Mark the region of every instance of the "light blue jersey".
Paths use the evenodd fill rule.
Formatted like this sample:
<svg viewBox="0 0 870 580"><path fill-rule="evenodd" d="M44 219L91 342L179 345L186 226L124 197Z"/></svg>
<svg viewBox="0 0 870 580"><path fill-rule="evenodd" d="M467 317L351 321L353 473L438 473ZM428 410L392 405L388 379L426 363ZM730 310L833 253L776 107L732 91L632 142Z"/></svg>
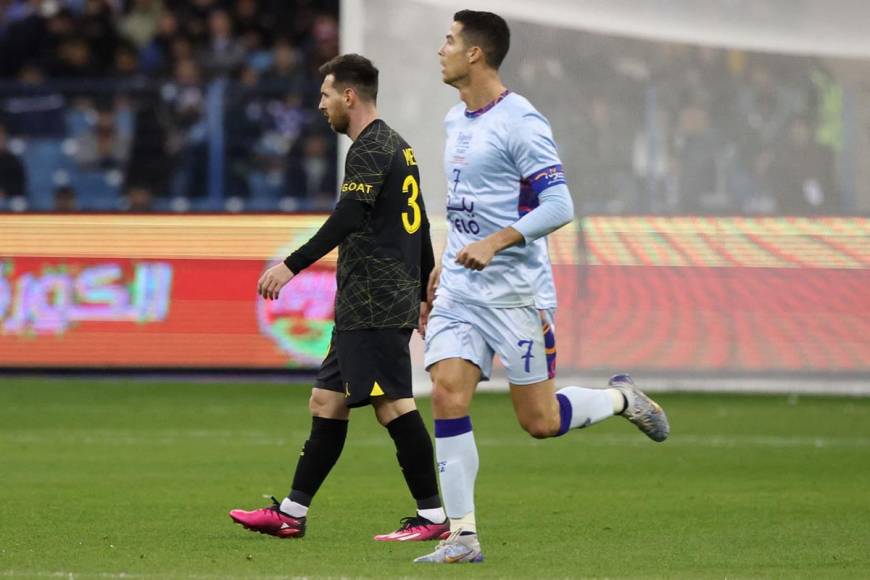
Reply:
<svg viewBox="0 0 870 580"><path fill-rule="evenodd" d="M548 121L522 96L507 91L497 101L481 110L468 112L462 102L454 106L445 117L446 140L444 166L448 184L447 216L449 231L438 293L450 298L490 307L507 308L533 305L541 309L556 308L556 296L546 237L537 238L522 246L515 246L498 253L483 271L474 271L456 263L456 256L463 247L516 223L519 218L538 206L538 196L552 186L565 187L564 175Z"/></svg>

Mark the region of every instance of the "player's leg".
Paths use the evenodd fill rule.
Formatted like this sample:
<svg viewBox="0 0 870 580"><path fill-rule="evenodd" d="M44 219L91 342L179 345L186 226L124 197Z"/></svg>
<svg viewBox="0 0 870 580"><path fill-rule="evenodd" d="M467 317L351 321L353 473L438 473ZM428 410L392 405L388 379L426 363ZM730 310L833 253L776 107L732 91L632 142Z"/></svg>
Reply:
<svg viewBox="0 0 870 580"><path fill-rule="evenodd" d="M431 439L413 398L390 399L386 396L379 396L372 399L378 421L386 428L395 444L397 459L409 490L416 503L416 515L402 519L400 527L391 533L376 535L374 540L383 541L421 541L443 538L449 533L449 524L439 495L435 470L434 450Z"/></svg>
<svg viewBox="0 0 870 580"><path fill-rule="evenodd" d="M435 363L430 369L432 384L432 405L435 427L436 457L445 505L452 529L462 529L469 532L477 532L474 510L474 487L479 465L479 458L473 431L469 408L474 391L481 378L481 370L477 365L463 358L450 358Z"/></svg>
<svg viewBox="0 0 870 580"><path fill-rule="evenodd" d="M449 529L438 492L431 439L413 398L411 362L409 344L412 331L408 329L374 329L356 333L350 353L344 360L356 369L369 369L366 373L359 370L348 371L351 392L355 391L354 383L362 381L367 399L374 408L377 419L388 431L395 444L397 458L410 492L417 505L417 514L403 519L400 528L394 532L374 536L379 541L420 541L440 538Z"/></svg>
<svg viewBox="0 0 870 580"><path fill-rule="evenodd" d="M349 410L345 403L344 393L322 387L313 389L309 402L309 407L312 417L311 431L300 453L290 493L281 503L281 510L295 517L306 517L313 498L341 455L347 435L349 416Z"/></svg>
<svg viewBox="0 0 870 580"><path fill-rule="evenodd" d="M238 509L230 511L230 518L252 531L286 538L301 538L305 533L308 510L314 496L338 459L342 451L347 433L348 411L342 394L321 388L313 388L309 404L312 415L312 427L299 458L293 480L291 492L280 503L273 497L273 505L266 508L248 511Z"/></svg>
<svg viewBox="0 0 870 580"><path fill-rule="evenodd" d="M550 379L537 383L525 385L510 384L511 396L516 415L522 427L533 437L544 438L562 435L572 429L582 429L616 415L621 415L637 426L642 432L655 441L660 442L665 440L669 434L669 424L664 410L637 387L629 375L620 374L612 376L606 389L587 388L576 386L567 386L556 390L554 381Z"/></svg>
<svg viewBox="0 0 870 580"><path fill-rule="evenodd" d="M474 506L474 489L479 461L469 410L471 399L478 383L490 376L493 352L471 321L472 316L464 305L439 298L430 316L427 332L425 362L432 380L432 405L435 422L435 444L442 494L451 526L451 535L430 554L417 558L414 562L454 563L482 561L483 557L478 543Z"/></svg>
<svg viewBox="0 0 870 580"><path fill-rule="evenodd" d="M605 389L593 389L576 386L567 386L556 390L554 378L556 349L553 311L541 311L539 315L542 323L541 334L525 339L517 335L499 344L498 350L507 370L514 409L521 426L534 437L543 438L561 435L572 429L587 427L615 415L622 415L637 426L653 440L662 441L667 437L669 428L666 416L658 405L638 389L628 375L614 375ZM523 320L533 318L532 313L526 314L517 309L507 309L499 312L505 329L495 329L502 334L508 332L507 328L527 328ZM533 381L546 375L546 380Z"/></svg>
<svg viewBox="0 0 870 580"><path fill-rule="evenodd" d="M309 402L309 407L312 417L311 431L298 460L290 494L280 502L273 498L273 505L266 508L250 511L237 509L230 512L230 517L250 530L284 538L298 538L304 536L308 509L314 496L340 456L346 439L349 414L338 362L338 354L336 346L336 335L334 331L329 351L321 366Z"/></svg>
<svg viewBox="0 0 870 580"><path fill-rule="evenodd" d="M533 437L544 438L556 436L571 428L586 426L602 420L622 410L624 403L622 395L615 390L601 390L567 387L556 392L554 379L556 346L552 311L539 311L532 307L516 308L490 309L480 326L488 341L493 345L506 370L515 412L521 426Z"/></svg>
<svg viewBox="0 0 870 580"><path fill-rule="evenodd" d="M521 426L534 438L546 438L560 435L574 428L581 428L594 424L619 413L624 408L624 401L621 394L615 392L616 398L612 396L611 390L599 389L589 389L571 386L556 390L555 381L550 379L536 383L519 385L510 383L511 398L517 418Z"/></svg>

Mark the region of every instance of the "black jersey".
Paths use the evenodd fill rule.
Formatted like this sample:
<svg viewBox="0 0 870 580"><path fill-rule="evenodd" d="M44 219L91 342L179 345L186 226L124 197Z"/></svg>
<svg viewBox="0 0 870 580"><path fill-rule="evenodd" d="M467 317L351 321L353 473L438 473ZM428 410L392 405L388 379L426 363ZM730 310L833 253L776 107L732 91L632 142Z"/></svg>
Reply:
<svg viewBox="0 0 870 580"><path fill-rule="evenodd" d="M337 271L336 325L339 330L353 330L371 328L415 328L418 323L420 303L433 262L428 220L420 187L419 171L411 145L379 118L367 126L354 141L347 154L344 180L341 187L340 202L349 199L361 201L369 208L361 228L348 235L340 244Z"/></svg>

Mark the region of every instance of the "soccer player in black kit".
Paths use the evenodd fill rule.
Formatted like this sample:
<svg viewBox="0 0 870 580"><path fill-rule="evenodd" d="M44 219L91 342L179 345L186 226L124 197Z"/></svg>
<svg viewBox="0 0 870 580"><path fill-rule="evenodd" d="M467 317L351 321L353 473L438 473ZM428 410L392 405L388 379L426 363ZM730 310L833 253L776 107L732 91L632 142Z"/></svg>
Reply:
<svg viewBox="0 0 870 580"><path fill-rule="evenodd" d="M346 438L350 408L372 404L379 422L386 427L395 444L398 461L418 510L414 516L403 519L399 530L374 537L380 541L436 540L450 531L438 492L431 439L413 400L409 343L413 329L418 327L421 307L426 308L426 284L434 263L428 220L420 190L419 172L411 146L378 116L376 105L379 72L365 56L349 54L338 56L320 67L323 80L319 107L334 131L348 135L353 142L348 152L339 201L327 221L309 241L280 263L267 270L258 281L258 293L266 299L275 299L292 277L338 246L336 317L330 348L316 378L309 404L313 426L299 458L290 494L280 502L273 498L273 506L252 511L231 510L230 517L250 530L283 538L299 538L305 534L308 508L315 494L340 456Z"/></svg>

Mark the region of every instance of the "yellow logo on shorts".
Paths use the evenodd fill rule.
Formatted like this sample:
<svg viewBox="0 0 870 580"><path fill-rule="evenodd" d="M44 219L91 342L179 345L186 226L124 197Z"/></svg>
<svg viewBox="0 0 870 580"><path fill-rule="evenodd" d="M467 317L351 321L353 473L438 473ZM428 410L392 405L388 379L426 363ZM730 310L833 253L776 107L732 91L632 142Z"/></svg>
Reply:
<svg viewBox="0 0 870 580"><path fill-rule="evenodd" d="M384 392L376 380L370 393L370 396L383 396Z"/></svg>
<svg viewBox="0 0 870 580"><path fill-rule="evenodd" d="M349 388L349 382L345 382L344 384L345 390L345 396L347 399L350 395Z"/></svg>

